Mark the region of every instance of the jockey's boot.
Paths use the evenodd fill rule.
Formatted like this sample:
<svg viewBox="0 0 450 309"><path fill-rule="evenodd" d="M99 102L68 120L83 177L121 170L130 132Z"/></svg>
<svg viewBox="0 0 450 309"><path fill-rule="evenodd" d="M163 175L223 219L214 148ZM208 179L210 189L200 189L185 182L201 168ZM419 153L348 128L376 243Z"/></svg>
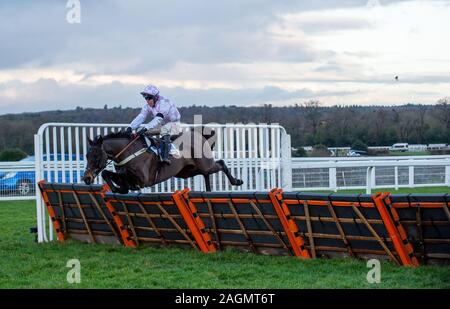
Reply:
<svg viewBox="0 0 450 309"><path fill-rule="evenodd" d="M162 136L163 143L162 156L162 162L168 165L172 164L169 158L170 146L171 141L170 140L170 135L168 134Z"/></svg>

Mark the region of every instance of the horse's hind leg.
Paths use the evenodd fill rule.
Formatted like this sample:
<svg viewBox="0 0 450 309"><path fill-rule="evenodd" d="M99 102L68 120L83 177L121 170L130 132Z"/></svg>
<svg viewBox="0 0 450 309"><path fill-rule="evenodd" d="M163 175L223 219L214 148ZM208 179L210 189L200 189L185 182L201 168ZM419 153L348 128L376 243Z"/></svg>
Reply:
<svg viewBox="0 0 450 309"><path fill-rule="evenodd" d="M223 171L229 180L231 184L235 186L239 186L243 184L243 181L232 176L228 168L223 160L219 160L215 161L214 165L210 173L211 174L221 171Z"/></svg>
<svg viewBox="0 0 450 309"><path fill-rule="evenodd" d="M205 184L206 191L209 191L207 192L211 191L210 179L210 175L208 174L206 175L202 175L204 176Z"/></svg>

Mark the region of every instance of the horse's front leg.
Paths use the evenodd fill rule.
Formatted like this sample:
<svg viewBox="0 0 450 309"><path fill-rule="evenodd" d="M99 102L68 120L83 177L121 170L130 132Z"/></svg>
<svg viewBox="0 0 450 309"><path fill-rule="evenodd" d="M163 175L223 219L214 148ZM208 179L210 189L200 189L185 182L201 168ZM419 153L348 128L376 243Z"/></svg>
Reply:
<svg viewBox="0 0 450 309"><path fill-rule="evenodd" d="M109 186L114 193L126 194L129 190L129 186L123 174L120 174L116 173L106 170L105 169L102 173L102 177Z"/></svg>
<svg viewBox="0 0 450 309"><path fill-rule="evenodd" d="M112 176L110 171L104 170L101 174L102 178L110 188L113 193L114 193L118 192L118 188L116 187L112 181Z"/></svg>

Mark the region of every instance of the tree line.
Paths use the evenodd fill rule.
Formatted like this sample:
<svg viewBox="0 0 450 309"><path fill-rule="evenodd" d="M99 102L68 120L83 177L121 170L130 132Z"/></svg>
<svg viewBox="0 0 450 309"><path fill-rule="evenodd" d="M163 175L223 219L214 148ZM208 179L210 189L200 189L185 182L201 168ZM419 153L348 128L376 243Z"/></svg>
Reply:
<svg viewBox="0 0 450 309"><path fill-rule="evenodd" d="M324 106L318 101L308 101L291 106L281 107L266 105L254 107L224 106L211 107L205 106L192 106L179 108L184 123L192 123L195 115L202 115L203 123L215 122L220 123L278 123L284 127L291 136L293 147L322 144L331 147L349 146L357 142L362 142L369 146L388 146L398 142L414 144L450 143L450 97L441 99L435 105L428 105L408 104L400 106ZM48 122L112 123L129 123L139 113L139 109L117 107L109 108L105 105L103 109L84 108L78 107L73 110L63 110L29 113L0 115L0 152L7 149L19 149L32 156L34 150L33 136L42 124Z"/></svg>

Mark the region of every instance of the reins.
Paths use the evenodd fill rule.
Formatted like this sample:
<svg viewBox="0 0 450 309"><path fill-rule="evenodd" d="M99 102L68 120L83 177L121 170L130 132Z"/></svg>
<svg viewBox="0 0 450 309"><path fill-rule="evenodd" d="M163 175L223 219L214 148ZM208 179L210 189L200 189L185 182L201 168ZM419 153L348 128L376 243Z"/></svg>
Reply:
<svg viewBox="0 0 450 309"><path fill-rule="evenodd" d="M140 135L138 135L129 143L117 154L113 157L112 161L117 160L120 155L124 152L139 138L140 138ZM109 161L108 165L110 163Z"/></svg>
<svg viewBox="0 0 450 309"><path fill-rule="evenodd" d="M129 148L134 142L140 138L140 135L138 135L135 137L123 148L111 159L108 159L105 165L105 166L95 173L93 171L94 179L109 165L109 164L115 160Z"/></svg>

